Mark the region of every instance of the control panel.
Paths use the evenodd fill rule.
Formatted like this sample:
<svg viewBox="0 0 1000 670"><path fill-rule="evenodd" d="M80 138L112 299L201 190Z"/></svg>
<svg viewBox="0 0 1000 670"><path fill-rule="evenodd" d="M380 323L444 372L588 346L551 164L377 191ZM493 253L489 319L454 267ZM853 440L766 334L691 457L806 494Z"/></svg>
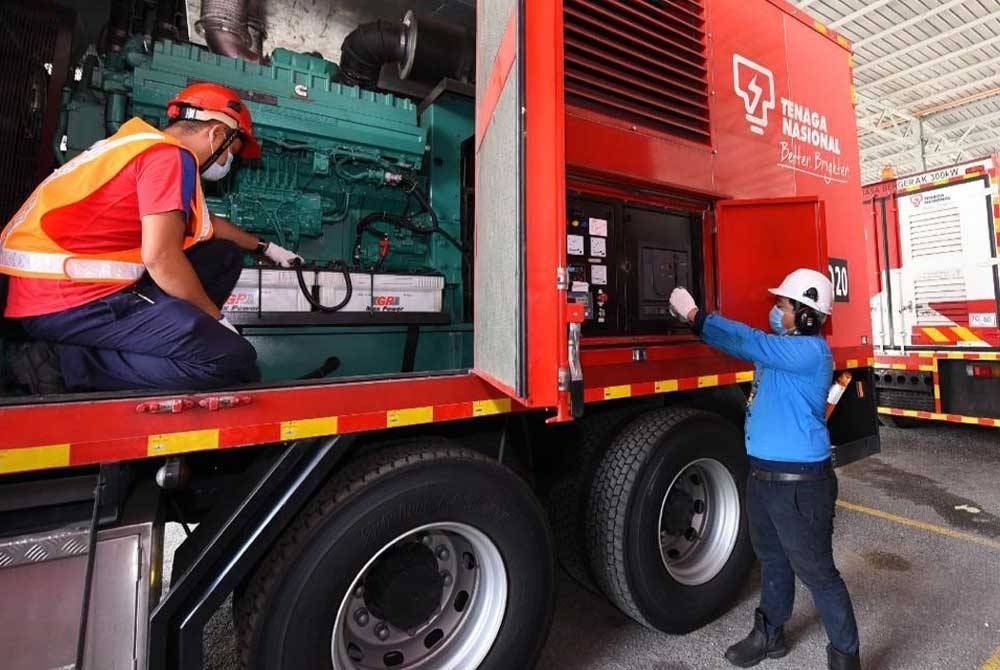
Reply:
<svg viewBox="0 0 1000 670"><path fill-rule="evenodd" d="M585 306L584 334L593 335L665 334L685 330L685 325L669 314L669 295L676 286L685 286L699 299L701 294L700 261L700 215L631 205L617 201L581 196L571 196L568 202L567 231L567 266L570 284L569 299Z"/></svg>

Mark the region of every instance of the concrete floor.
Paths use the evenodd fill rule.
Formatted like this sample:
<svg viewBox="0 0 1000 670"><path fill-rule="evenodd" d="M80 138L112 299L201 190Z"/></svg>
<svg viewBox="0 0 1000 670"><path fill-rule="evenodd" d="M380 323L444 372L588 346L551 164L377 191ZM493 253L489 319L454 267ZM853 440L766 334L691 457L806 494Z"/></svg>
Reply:
<svg viewBox="0 0 1000 670"><path fill-rule="evenodd" d="M863 665L867 670L1000 670L1000 431L972 427L935 424L909 430L883 429L883 454L842 469L835 547L836 559L853 596L861 630ZM721 658L726 645L746 634L756 602L756 574L735 608L716 622L686 637L667 636L636 625L603 600L564 577L560 578L558 609L547 646L537 670L709 670L731 667ZM786 630L793 648L786 659L768 661L759 667L780 670L825 668L825 636L808 594L800 588L795 613ZM237 669L228 608L218 613L206 638L207 667L213 670Z"/></svg>

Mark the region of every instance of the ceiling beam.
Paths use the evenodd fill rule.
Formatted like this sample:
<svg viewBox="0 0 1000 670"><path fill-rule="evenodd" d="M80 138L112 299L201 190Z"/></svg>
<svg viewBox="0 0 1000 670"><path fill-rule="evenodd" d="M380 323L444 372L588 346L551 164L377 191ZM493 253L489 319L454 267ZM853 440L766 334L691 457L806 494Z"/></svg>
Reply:
<svg viewBox="0 0 1000 670"><path fill-rule="evenodd" d="M805 9L806 8L814 2L816 0L802 0L796 4L797 8L801 9Z"/></svg>
<svg viewBox="0 0 1000 670"><path fill-rule="evenodd" d="M830 23L829 27L837 29L844 25L852 22L866 15L871 12L897 0L875 0L875 1Z"/></svg>
<svg viewBox="0 0 1000 670"><path fill-rule="evenodd" d="M889 35L922 22L938 14L964 4L968 0L951 0L932 9L920 12L915 16L898 24L895 24L879 32L852 43L855 50L876 42Z"/></svg>
<svg viewBox="0 0 1000 670"><path fill-rule="evenodd" d="M966 74L1000 63L1000 56L985 60L958 69L949 71L947 75L933 77L908 86L887 92L879 97L890 99L897 98L908 93L932 86L939 86L939 91L951 93L957 90L950 87L947 82ZM982 86L982 80L975 82Z"/></svg>
<svg viewBox="0 0 1000 670"><path fill-rule="evenodd" d="M899 50L895 50L885 55L872 60L868 60L854 69L855 75L862 74L887 61L894 60L914 51L961 34L970 29L991 21L997 20L1000 16L1000 11L996 11L966 24L962 24L949 30L929 36L927 39L916 41L909 46Z"/></svg>
<svg viewBox="0 0 1000 670"><path fill-rule="evenodd" d="M909 75L930 69L936 65L942 64L964 55L975 52L1000 42L1000 35L995 35L989 38L955 51L951 51L939 57L924 61L910 67L901 70L897 70L888 75L876 79L859 86L858 90L869 90L873 88Z"/></svg>

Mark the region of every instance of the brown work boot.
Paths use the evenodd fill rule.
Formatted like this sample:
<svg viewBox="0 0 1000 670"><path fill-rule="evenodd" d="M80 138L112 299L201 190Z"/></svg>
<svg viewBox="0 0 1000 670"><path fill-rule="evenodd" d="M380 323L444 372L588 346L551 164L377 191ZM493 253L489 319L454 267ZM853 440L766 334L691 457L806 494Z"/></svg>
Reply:
<svg viewBox="0 0 1000 670"><path fill-rule="evenodd" d="M780 658L786 655L788 651L783 634L783 629L779 627L769 639L767 635L766 619L762 611L758 607L755 611L753 628L746 638L728 648L724 657L732 664L738 667L745 668L755 666L766 658Z"/></svg>

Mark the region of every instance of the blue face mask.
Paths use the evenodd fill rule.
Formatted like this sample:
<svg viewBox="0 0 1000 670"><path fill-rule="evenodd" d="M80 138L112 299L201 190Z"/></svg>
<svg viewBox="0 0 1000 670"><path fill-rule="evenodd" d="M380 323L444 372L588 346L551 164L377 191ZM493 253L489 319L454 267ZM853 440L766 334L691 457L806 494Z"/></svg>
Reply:
<svg viewBox="0 0 1000 670"><path fill-rule="evenodd" d="M784 312L776 305L772 307L772 308L769 314L769 324L773 332L777 335L785 335L787 332L782 322Z"/></svg>

